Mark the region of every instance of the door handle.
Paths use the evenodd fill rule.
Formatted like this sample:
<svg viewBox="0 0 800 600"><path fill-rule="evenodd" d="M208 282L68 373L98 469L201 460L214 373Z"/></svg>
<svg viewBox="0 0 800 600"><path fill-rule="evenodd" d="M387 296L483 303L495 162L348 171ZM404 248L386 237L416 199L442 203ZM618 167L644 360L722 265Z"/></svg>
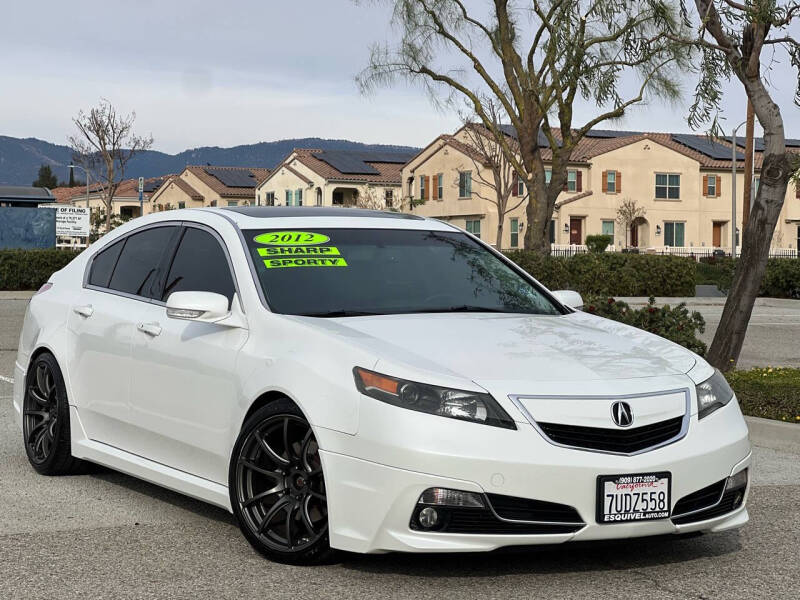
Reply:
<svg viewBox="0 0 800 600"><path fill-rule="evenodd" d="M91 304L87 305L73 306L73 312L81 316L88 318L93 314L93 308Z"/></svg>
<svg viewBox="0 0 800 600"><path fill-rule="evenodd" d="M138 330L148 335L153 337L157 336L161 333L162 329L158 323L140 323L136 326Z"/></svg>

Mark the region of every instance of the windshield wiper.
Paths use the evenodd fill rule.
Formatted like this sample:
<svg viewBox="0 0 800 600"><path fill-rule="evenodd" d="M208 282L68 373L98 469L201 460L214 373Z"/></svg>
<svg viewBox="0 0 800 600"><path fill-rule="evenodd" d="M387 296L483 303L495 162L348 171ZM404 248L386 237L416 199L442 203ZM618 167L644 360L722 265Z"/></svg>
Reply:
<svg viewBox="0 0 800 600"><path fill-rule="evenodd" d="M516 311L511 311L500 308L496 308L472 305L458 305L454 306L438 308L422 309L413 312L428 313L466 312L502 313L511 313Z"/></svg>
<svg viewBox="0 0 800 600"><path fill-rule="evenodd" d="M375 312L352 310L332 310L334 311L299 313L297 313L297 316L315 317L324 318L348 317L363 316L374 316L387 314L382 312Z"/></svg>

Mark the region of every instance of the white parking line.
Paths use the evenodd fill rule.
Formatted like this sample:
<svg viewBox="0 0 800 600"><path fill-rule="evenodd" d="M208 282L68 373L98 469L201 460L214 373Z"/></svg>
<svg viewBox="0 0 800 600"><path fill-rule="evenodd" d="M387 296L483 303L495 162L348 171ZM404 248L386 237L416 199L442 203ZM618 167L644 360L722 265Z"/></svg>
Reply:
<svg viewBox="0 0 800 600"><path fill-rule="evenodd" d="M4 376L0 375L0 381L3 381L12 384L14 383L14 378Z"/></svg>

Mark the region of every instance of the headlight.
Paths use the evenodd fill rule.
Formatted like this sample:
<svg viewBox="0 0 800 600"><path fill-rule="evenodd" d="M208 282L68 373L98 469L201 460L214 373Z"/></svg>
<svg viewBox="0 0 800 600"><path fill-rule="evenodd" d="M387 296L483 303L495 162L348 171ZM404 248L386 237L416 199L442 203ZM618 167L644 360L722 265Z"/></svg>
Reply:
<svg viewBox="0 0 800 600"><path fill-rule="evenodd" d="M398 379L370 371L356 366L353 370L356 385L360 392L375 399L400 407L430 414L510 429L517 429L511 418L489 394L484 393L451 389Z"/></svg>
<svg viewBox="0 0 800 600"><path fill-rule="evenodd" d="M728 403L732 399L734 394L721 371L715 369L715 373L710 378L696 386L698 409L698 418L701 419Z"/></svg>

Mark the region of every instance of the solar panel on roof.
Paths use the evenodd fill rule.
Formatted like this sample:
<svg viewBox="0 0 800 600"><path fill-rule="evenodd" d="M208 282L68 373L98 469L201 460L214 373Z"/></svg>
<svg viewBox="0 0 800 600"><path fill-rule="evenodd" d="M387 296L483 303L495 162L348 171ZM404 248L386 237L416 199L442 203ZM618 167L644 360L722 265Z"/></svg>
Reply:
<svg viewBox="0 0 800 600"><path fill-rule="evenodd" d="M500 124L499 128L502 132L518 141L517 133L514 126L509 124ZM543 132L540 130L537 137L537 143L539 147L547 148L550 147L550 142ZM561 140L556 138L557 147L561 147Z"/></svg>
<svg viewBox="0 0 800 600"><path fill-rule="evenodd" d="M225 169L209 167L203 169L206 173L216 178L227 187L254 188L257 183L256 179L251 173L249 169Z"/></svg>
<svg viewBox="0 0 800 600"><path fill-rule="evenodd" d="M586 135L586 137L595 138L607 138L630 137L630 136L639 135L639 132L630 131L599 129L590 129Z"/></svg>
<svg viewBox="0 0 800 600"><path fill-rule="evenodd" d="M146 193L150 193L154 191L159 188L162 184L164 180L162 177L161 179L151 180L145 180L143 187L143 191Z"/></svg>
<svg viewBox="0 0 800 600"><path fill-rule="evenodd" d="M760 152L764 151L764 139L761 137L754 137L754 147L755 151ZM786 138L785 143L786 147L796 148L800 147L800 139L796 139ZM743 148L746 146L746 139L737 136L737 146ZM726 141L730 142L732 137L725 137Z"/></svg>
<svg viewBox="0 0 800 600"><path fill-rule="evenodd" d="M730 160L732 157L732 149L729 147L714 141L705 136L688 134L672 134L671 139L678 143L701 153L715 160ZM736 160L743 160L744 156L741 152L736 152Z"/></svg>
<svg viewBox="0 0 800 600"><path fill-rule="evenodd" d="M378 175L380 172L373 167L365 163L362 153L345 151L329 150L314 155L319 159L327 163L342 173L349 174Z"/></svg>

